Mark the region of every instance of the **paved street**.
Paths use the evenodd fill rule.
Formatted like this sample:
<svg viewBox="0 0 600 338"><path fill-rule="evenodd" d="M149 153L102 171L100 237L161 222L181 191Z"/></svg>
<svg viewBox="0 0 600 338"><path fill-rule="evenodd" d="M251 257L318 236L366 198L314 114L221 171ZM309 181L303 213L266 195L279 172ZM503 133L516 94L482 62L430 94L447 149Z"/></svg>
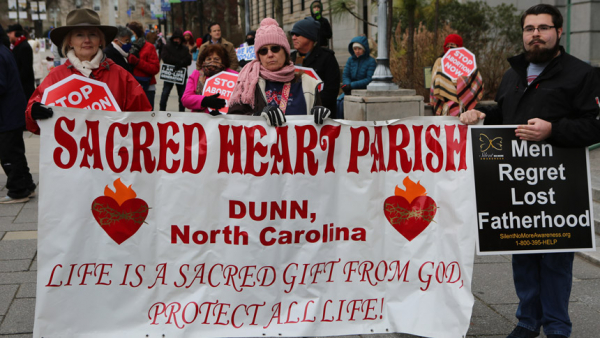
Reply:
<svg viewBox="0 0 600 338"><path fill-rule="evenodd" d="M0 338L19 338L32 337L36 291L38 199L34 198L26 204L0 205ZM504 338L512 329L516 323L514 315L516 308L517 300L512 283L510 256L486 256L476 257L472 290L476 300L468 336L472 338L486 337L493 338ZM574 323L573 337L578 338L598 337L600 330L600 256L596 251L589 254L576 256L574 271L574 282L570 308L571 317ZM30 167L37 183L39 180L39 137L25 132L26 147ZM600 201L600 149L591 152L591 162L595 199ZM177 104L176 90L172 91L168 110L176 110ZM400 334L372 335L368 337L408 337L410 336ZM0 184L4 185L6 177L0 175ZM157 108L161 88L157 88ZM600 216L600 211L596 205L596 217ZM0 196L4 196L7 190L1 189ZM56 191L56 198L60 198L60 192ZM600 238L596 235L596 244Z"/></svg>

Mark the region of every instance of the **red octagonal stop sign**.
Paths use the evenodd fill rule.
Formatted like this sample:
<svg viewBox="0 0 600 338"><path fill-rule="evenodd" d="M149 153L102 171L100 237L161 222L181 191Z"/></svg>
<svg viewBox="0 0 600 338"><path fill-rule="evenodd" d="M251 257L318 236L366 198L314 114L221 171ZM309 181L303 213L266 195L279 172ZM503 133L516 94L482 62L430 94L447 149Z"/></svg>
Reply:
<svg viewBox="0 0 600 338"><path fill-rule="evenodd" d="M56 83L45 90L41 103L45 105L94 110L115 111L121 111L119 106L106 83L91 79L78 75L74 74Z"/></svg>
<svg viewBox="0 0 600 338"><path fill-rule="evenodd" d="M477 67L475 55L465 48L461 47L459 48L455 48L448 50L442 59L442 69L444 74L445 74L454 80L461 76L470 76Z"/></svg>
<svg viewBox="0 0 600 338"><path fill-rule="evenodd" d="M202 95L207 96L213 95L219 93L219 98L226 100L226 106L218 110L222 113L227 113L229 108L229 101L234 89L237 82L238 74L223 71L216 74L206 80L203 90Z"/></svg>

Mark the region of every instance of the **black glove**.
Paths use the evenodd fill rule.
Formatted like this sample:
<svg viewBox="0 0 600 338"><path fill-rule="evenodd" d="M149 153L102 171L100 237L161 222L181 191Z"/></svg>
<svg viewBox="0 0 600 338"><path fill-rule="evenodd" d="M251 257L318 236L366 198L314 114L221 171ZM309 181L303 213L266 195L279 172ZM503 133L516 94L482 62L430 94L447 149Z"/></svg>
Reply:
<svg viewBox="0 0 600 338"><path fill-rule="evenodd" d="M44 106L39 102L34 102L31 108L31 117L35 120L45 119L49 118L53 116L53 112L51 108L47 108Z"/></svg>
<svg viewBox="0 0 600 338"><path fill-rule="evenodd" d="M212 116L218 116L223 115L217 110L212 110L208 112L210 113L209 114Z"/></svg>
<svg viewBox="0 0 600 338"><path fill-rule="evenodd" d="M346 95L350 95L351 93L351 85L347 84L349 85L342 85L342 87L341 87L343 91Z"/></svg>
<svg viewBox="0 0 600 338"><path fill-rule="evenodd" d="M315 124L323 124L324 120L330 117L331 113L331 110L325 107L321 106L316 106L311 109L311 114L313 114Z"/></svg>
<svg viewBox="0 0 600 338"><path fill-rule="evenodd" d="M201 102L201 106L215 109L217 110L222 108L226 106L226 101L223 99L218 98L219 94L220 93L216 93L216 94L209 96L205 96Z"/></svg>
<svg viewBox="0 0 600 338"><path fill-rule="evenodd" d="M281 126L286 123L286 119L284 114L279 107L275 106L270 106L268 105L260 112L255 113L254 116L262 116L266 119L268 126L277 126L275 127Z"/></svg>
<svg viewBox="0 0 600 338"><path fill-rule="evenodd" d="M139 56L140 48L136 45L134 43L130 49L129 53L139 58Z"/></svg>

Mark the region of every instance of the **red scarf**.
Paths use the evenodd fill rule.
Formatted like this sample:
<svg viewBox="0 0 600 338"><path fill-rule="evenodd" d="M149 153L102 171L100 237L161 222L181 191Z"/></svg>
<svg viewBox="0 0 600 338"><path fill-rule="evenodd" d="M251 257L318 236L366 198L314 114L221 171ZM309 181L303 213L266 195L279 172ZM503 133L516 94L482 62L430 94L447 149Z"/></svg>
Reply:
<svg viewBox="0 0 600 338"><path fill-rule="evenodd" d="M27 39L25 35L24 35L20 37L19 37L12 46L11 50L12 50L18 46L22 41L26 41Z"/></svg>

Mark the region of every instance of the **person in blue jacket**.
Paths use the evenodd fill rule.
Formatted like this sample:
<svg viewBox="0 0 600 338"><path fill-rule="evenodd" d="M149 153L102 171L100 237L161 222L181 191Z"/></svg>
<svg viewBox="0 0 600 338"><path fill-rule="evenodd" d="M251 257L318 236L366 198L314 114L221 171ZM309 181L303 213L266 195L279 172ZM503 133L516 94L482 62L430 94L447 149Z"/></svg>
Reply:
<svg viewBox="0 0 600 338"><path fill-rule="evenodd" d="M376 60L370 56L370 51L367 37L363 36L357 36L352 39L348 46L348 49L351 56L347 60L343 73L343 79L341 88L344 92L338 96L338 117L344 118L343 111L343 101L345 95L350 95L352 89L366 89L368 84L372 81L372 77L376 67Z"/></svg>

